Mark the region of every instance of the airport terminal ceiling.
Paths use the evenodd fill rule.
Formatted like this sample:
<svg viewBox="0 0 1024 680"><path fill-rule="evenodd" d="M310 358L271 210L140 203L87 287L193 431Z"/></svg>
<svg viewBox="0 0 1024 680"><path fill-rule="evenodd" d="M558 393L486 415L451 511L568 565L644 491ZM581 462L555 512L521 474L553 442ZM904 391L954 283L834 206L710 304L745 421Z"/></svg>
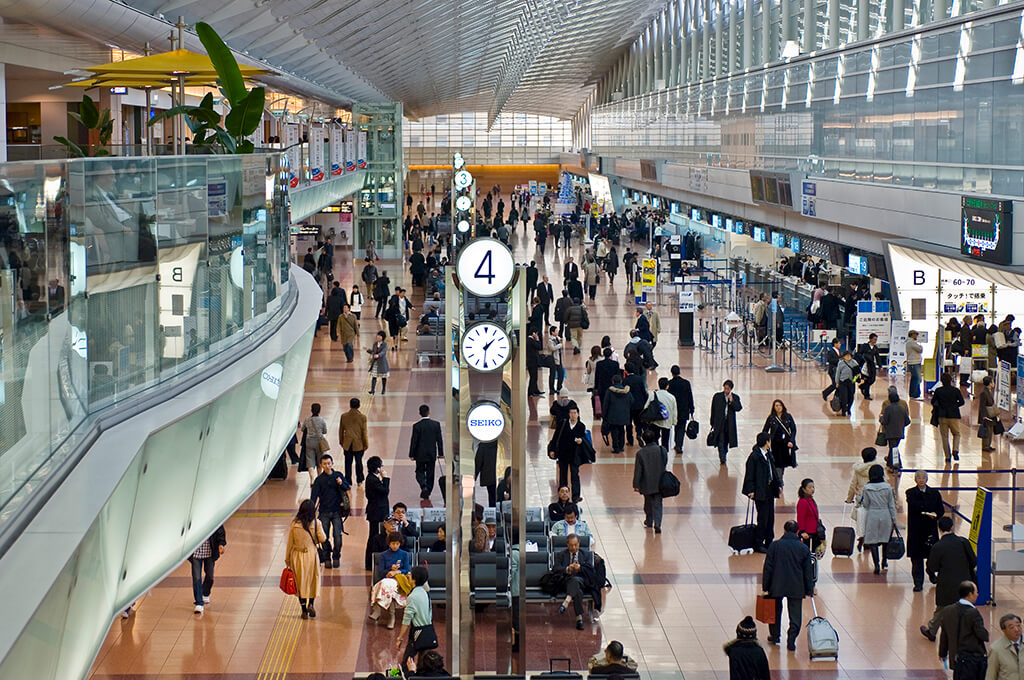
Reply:
<svg viewBox="0 0 1024 680"><path fill-rule="evenodd" d="M404 104L406 115L413 117L468 111L487 111L491 121L503 110L534 113L568 118L575 114L593 90L593 85L668 4L667 0L391 0L231 0L215 8L205 0L125 0L123 4L173 24L180 15L189 26L202 19L216 28L231 47L338 93L339 100L354 96L352 90L372 88ZM81 0L58 0L3 8L20 19L54 24L55 5L72 6ZM130 27L123 38L132 39ZM365 92L353 97L366 100Z"/></svg>

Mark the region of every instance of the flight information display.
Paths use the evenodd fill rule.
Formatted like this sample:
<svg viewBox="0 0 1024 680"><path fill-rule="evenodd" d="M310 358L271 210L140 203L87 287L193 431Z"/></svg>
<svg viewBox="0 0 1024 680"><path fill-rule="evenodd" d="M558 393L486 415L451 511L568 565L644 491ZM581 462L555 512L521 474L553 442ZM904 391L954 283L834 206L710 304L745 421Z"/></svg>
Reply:
<svg viewBox="0 0 1024 680"><path fill-rule="evenodd" d="M962 196L961 235L961 252L973 258L993 263L1008 265L1012 263L1012 202L983 198Z"/></svg>

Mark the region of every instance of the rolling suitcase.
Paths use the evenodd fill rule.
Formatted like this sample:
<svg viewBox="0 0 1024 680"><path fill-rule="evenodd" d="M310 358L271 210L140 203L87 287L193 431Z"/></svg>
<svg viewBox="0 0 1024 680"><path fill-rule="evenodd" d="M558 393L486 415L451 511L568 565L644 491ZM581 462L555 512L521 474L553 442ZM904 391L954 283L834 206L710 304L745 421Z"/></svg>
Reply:
<svg viewBox="0 0 1024 680"><path fill-rule="evenodd" d="M810 660L838 660L838 655L839 638L835 628L824 618L817 615L815 599L811 597L814 616L807 624L807 640Z"/></svg>
<svg viewBox="0 0 1024 680"><path fill-rule="evenodd" d="M728 542L728 546L738 553L744 550L753 550L756 543L756 524L751 523L752 515L751 502L748 498L748 503L743 524L731 527L729 535Z"/></svg>
<svg viewBox="0 0 1024 680"><path fill-rule="evenodd" d="M831 548L833 556L844 556L848 557L852 555L855 543L856 533L853 527L843 526L834 526L831 542ZM844 502L843 518L842 523L845 524L846 512L846 505Z"/></svg>
<svg viewBox="0 0 1024 680"><path fill-rule="evenodd" d="M271 470L268 476L268 480L286 480L288 477L288 466L285 452L281 454L280 458Z"/></svg>

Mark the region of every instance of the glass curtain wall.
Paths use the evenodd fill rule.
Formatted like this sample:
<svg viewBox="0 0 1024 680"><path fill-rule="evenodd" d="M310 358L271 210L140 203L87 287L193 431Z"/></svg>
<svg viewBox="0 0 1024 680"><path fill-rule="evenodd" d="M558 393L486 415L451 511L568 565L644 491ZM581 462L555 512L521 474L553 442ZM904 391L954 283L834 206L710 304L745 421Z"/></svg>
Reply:
<svg viewBox="0 0 1024 680"><path fill-rule="evenodd" d="M407 163L414 165L449 165L454 151L471 151L472 163L503 162L550 162L572 146L572 122L551 117L520 113L501 113L490 130L487 125L488 112L467 112L458 114L445 114L414 120L404 119L402 139Z"/></svg>

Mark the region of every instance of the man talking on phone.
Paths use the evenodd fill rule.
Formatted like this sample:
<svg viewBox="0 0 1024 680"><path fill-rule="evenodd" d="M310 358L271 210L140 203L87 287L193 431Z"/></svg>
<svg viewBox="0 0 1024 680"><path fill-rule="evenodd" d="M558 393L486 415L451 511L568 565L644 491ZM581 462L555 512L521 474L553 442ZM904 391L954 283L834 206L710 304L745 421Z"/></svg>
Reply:
<svg viewBox="0 0 1024 680"><path fill-rule="evenodd" d="M320 558L324 568L338 568L340 564L340 554L342 546L343 522L351 506L349 496L350 484L343 474L333 469L333 458L328 452L320 456L320 471L311 488L311 499L319 511L319 516L328 540L322 544Z"/></svg>

